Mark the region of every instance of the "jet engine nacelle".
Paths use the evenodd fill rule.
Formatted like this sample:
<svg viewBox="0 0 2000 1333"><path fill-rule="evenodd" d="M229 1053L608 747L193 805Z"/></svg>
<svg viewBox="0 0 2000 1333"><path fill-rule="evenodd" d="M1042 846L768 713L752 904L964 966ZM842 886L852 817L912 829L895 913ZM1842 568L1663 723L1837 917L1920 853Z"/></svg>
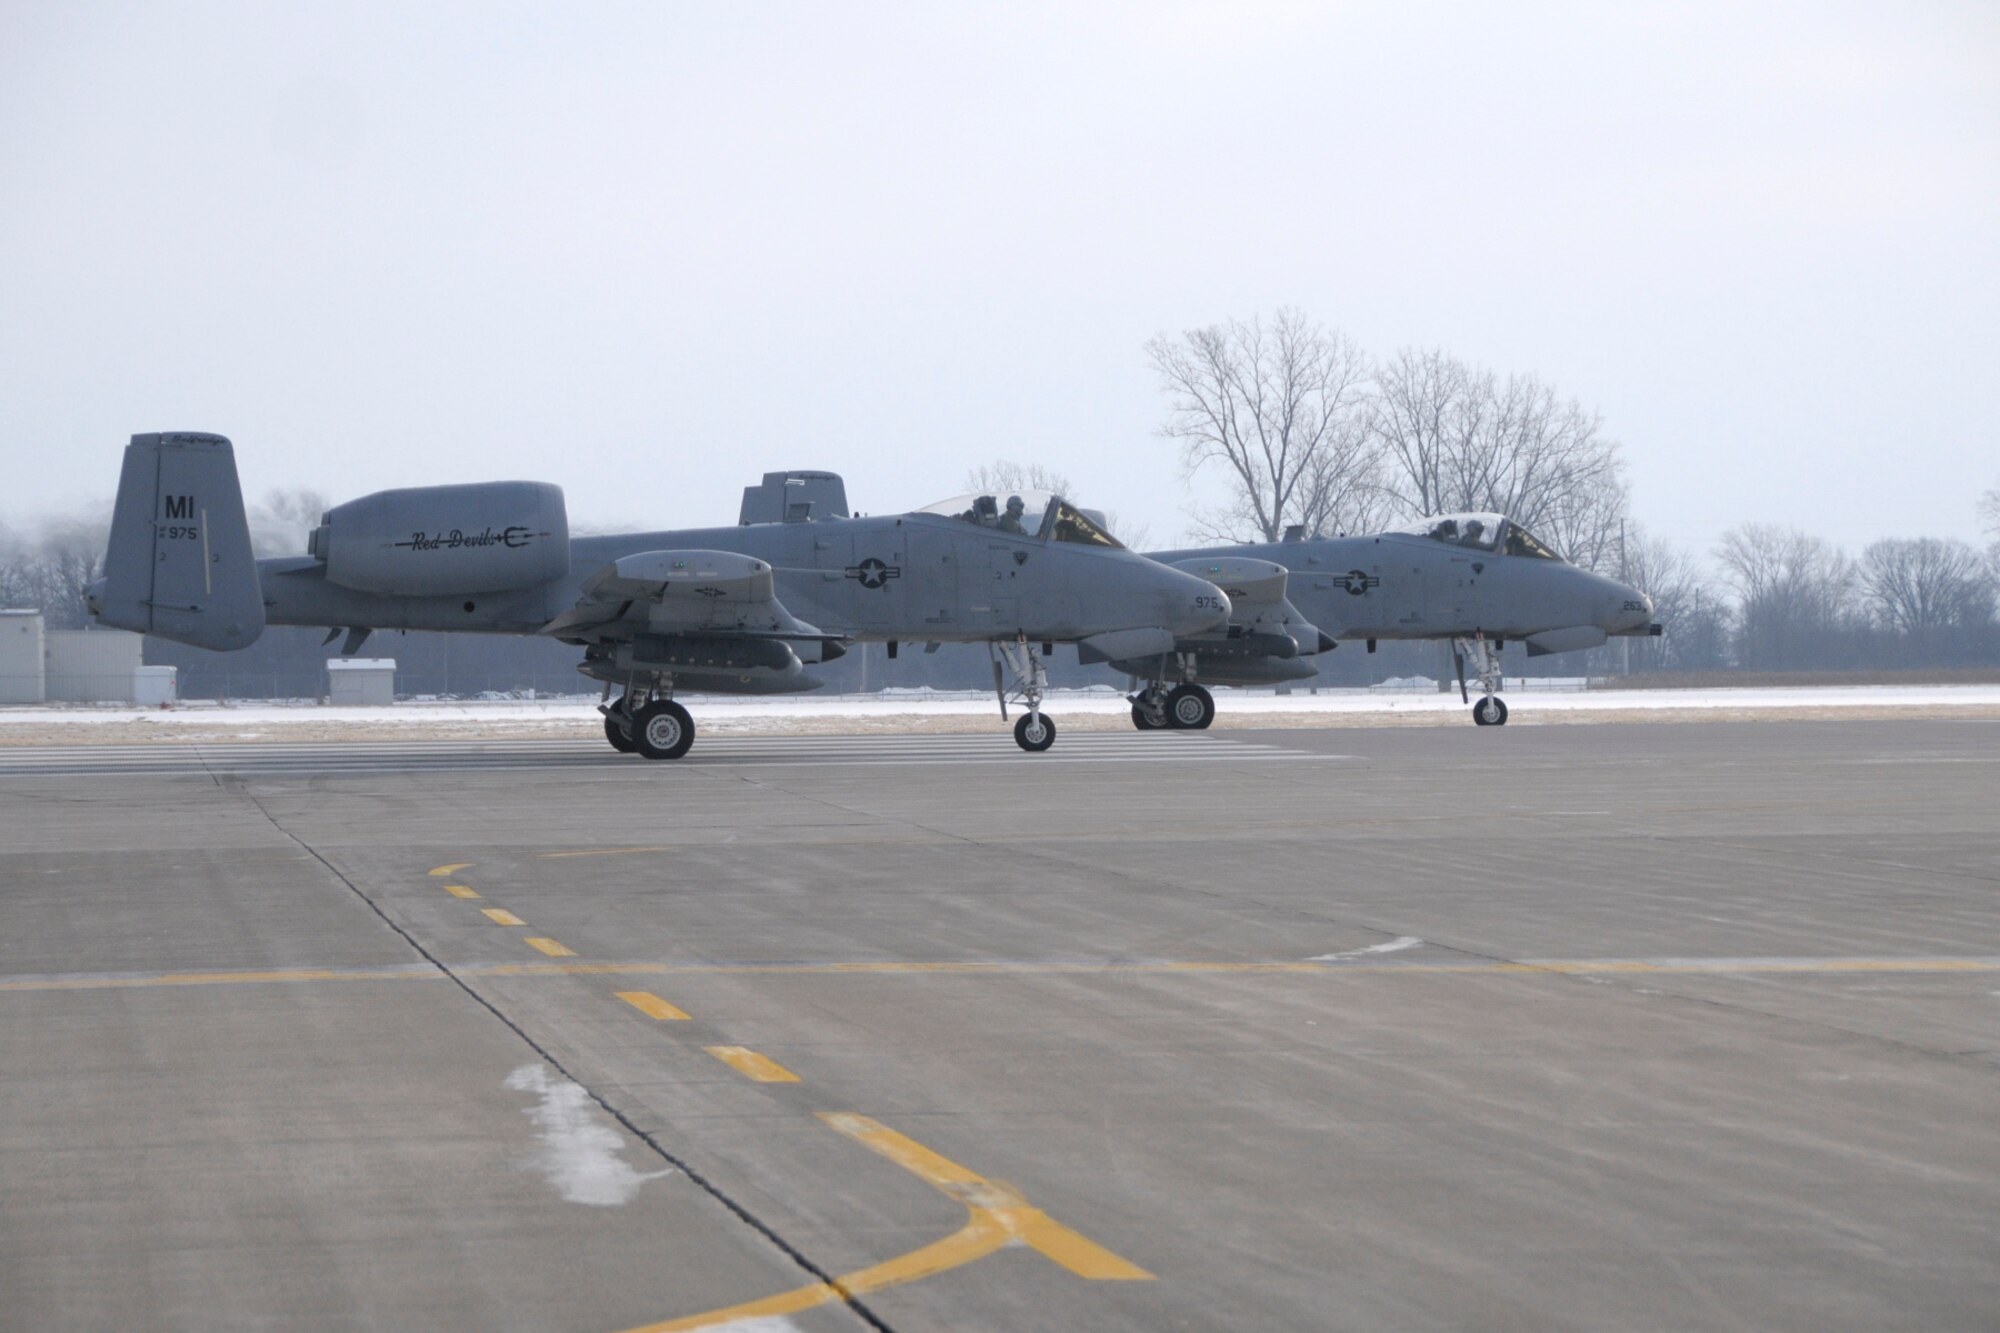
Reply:
<svg viewBox="0 0 2000 1333"><path fill-rule="evenodd" d="M381 491L329 509L310 539L309 552L324 564L328 581L359 591L404 596L444 596L517 590L567 576L570 562L566 506L561 488L550 484L518 481L451 485Z"/></svg>

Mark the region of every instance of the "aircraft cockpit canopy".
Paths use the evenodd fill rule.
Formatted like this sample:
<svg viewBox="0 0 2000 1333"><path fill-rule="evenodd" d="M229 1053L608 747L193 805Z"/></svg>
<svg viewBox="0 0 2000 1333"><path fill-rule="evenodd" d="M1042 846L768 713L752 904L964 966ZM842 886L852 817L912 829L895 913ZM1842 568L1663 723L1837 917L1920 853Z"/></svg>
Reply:
<svg viewBox="0 0 2000 1333"><path fill-rule="evenodd" d="M998 493L961 495L920 509L917 513L936 514L999 531L1052 541L1123 549L1122 543L1112 536L1102 521L1102 516L1077 507L1048 490L1030 489Z"/></svg>
<svg viewBox="0 0 2000 1333"><path fill-rule="evenodd" d="M1488 512L1433 516L1398 531L1448 545L1508 555L1561 561L1561 557L1551 547L1523 527L1499 514Z"/></svg>

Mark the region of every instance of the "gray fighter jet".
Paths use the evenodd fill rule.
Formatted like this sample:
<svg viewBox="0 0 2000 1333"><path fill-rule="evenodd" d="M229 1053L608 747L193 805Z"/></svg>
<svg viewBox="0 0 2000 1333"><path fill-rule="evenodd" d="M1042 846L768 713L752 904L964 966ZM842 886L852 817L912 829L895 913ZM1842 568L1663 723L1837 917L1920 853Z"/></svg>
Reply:
<svg viewBox="0 0 2000 1333"><path fill-rule="evenodd" d="M1139 728L1206 728L1214 717L1214 700L1203 684L1254 685L1309 679L1318 673L1310 657L1346 641L1412 639L1452 640L1462 699L1467 702L1466 661L1470 657L1483 694L1471 711L1478 726L1506 723L1499 652L1508 639L1522 640L1530 657L1603 645L1610 636L1659 635L1651 599L1635 588L1569 564L1526 529L1498 514L1479 513L1431 517L1407 528L1363 536L1305 539L1295 531L1282 543L1157 552L1152 558L1218 584L1232 600L1232 621L1223 629L1182 638L1164 655L1105 659L1091 644L1080 645L1080 655L1144 682L1132 699L1132 719Z"/></svg>
<svg viewBox="0 0 2000 1333"><path fill-rule="evenodd" d="M301 557L254 560L231 445L219 435L138 434L126 450L104 575L85 596L99 622L217 650L245 648L271 623L347 629L343 653L353 654L374 629L540 634L582 647L581 672L604 683L606 738L615 749L668 760L688 751L695 726L674 691L761 693L817 688L804 667L839 657L850 642L987 642L1004 719L1010 697L1027 706L1014 731L1023 750L1047 750L1056 725L1042 711L1046 654L1061 640L1106 659L1161 658L1182 641L1228 622L1229 601L1212 582L1129 553L1090 516L1057 498L1030 509L987 495L895 517L850 517L841 480L830 473L773 473L748 489L737 527L571 539L561 490L545 483L501 482L383 491L330 509Z"/></svg>

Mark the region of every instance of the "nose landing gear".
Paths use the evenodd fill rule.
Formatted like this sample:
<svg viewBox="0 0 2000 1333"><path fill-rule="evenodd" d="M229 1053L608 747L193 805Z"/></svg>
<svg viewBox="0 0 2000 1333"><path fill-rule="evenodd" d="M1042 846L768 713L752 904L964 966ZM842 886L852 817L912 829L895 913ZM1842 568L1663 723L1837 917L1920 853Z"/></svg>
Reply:
<svg viewBox="0 0 2000 1333"><path fill-rule="evenodd" d="M1462 701L1470 701L1466 685L1466 657L1471 656L1483 693L1482 699L1472 707L1473 720L1477 726L1504 726L1508 716L1507 706L1497 695L1503 684L1498 646L1489 643L1481 632L1470 638L1456 638L1453 645Z"/></svg>
<svg viewBox="0 0 2000 1333"><path fill-rule="evenodd" d="M1028 711L1014 726L1015 740L1025 752L1036 753L1046 751L1054 743L1056 727L1053 721L1041 712L1041 703L1047 683L1047 675L1037 647L1022 634L1015 641L992 643L994 684L1003 719L1007 716L1007 706L1010 696L1026 704ZM1014 679L1011 690L1003 679L1003 671Z"/></svg>

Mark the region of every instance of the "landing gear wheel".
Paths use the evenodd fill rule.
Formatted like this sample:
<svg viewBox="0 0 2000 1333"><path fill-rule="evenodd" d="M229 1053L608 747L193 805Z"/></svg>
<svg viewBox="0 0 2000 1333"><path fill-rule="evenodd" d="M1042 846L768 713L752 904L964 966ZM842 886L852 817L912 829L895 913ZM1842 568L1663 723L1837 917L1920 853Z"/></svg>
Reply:
<svg viewBox="0 0 2000 1333"><path fill-rule="evenodd" d="M637 745L632 736L630 728L621 720L621 714L615 710L604 714L606 738L613 749L620 753L632 753L636 751Z"/></svg>
<svg viewBox="0 0 2000 1333"><path fill-rule="evenodd" d="M1168 725L1176 729L1207 729L1212 722L1215 714L1215 705L1211 694L1203 687L1193 684L1178 685L1168 696L1166 710Z"/></svg>
<svg viewBox="0 0 2000 1333"><path fill-rule="evenodd" d="M1485 726L1491 725L1496 726L1505 724L1507 720L1508 710L1504 702L1496 696L1487 696L1473 707L1473 719L1476 725Z"/></svg>
<svg viewBox="0 0 2000 1333"><path fill-rule="evenodd" d="M1056 727L1052 719L1042 714L1025 714L1017 722L1014 729L1015 739L1023 750L1033 753L1045 752L1052 745L1056 735Z"/></svg>
<svg viewBox="0 0 2000 1333"><path fill-rule="evenodd" d="M694 738L694 725L686 709L671 700L658 700L639 710L631 730L631 737L638 752L646 758L656 760L677 759L687 752Z"/></svg>
<svg viewBox="0 0 2000 1333"><path fill-rule="evenodd" d="M1133 702L1132 707L1132 721L1137 729L1142 730L1162 729L1168 725L1165 720L1157 718L1139 702Z"/></svg>

